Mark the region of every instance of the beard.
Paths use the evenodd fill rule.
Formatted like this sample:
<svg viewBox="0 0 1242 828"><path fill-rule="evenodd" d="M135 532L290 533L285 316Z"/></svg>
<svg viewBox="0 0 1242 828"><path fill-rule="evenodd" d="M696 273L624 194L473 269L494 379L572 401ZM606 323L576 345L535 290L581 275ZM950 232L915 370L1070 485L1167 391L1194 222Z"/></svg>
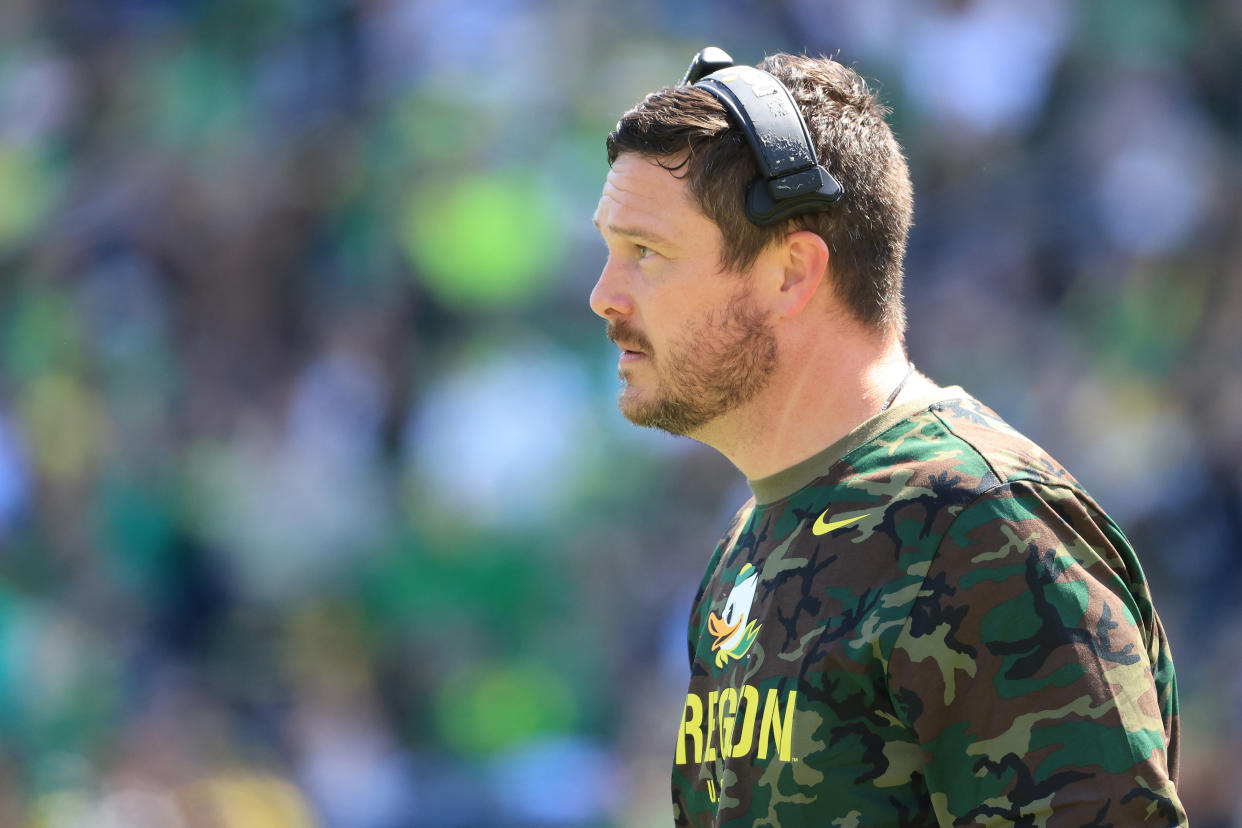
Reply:
<svg viewBox="0 0 1242 828"><path fill-rule="evenodd" d="M709 312L700 325L690 327L661 353L656 355L647 337L623 323L609 322L607 334L611 340L629 345L645 354L656 374L656 387L644 399L629 393L636 390L623 369L620 377L626 384L617 402L622 414L635 425L660 429L675 435L687 435L754 398L766 385L777 363L777 345L775 333L751 301L748 292L742 291L717 311Z"/></svg>

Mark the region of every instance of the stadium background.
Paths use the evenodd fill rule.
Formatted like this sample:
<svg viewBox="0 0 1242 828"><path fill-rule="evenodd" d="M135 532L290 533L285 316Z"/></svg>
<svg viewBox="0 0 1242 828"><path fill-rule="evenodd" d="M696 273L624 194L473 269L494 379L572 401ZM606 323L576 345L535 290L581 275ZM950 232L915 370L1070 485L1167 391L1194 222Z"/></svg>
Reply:
<svg viewBox="0 0 1242 828"><path fill-rule="evenodd" d="M614 410L616 353L585 304L604 254L589 222L606 169L602 140L621 112L647 91L677 79L696 48L714 42L749 63L774 50L837 53L878 84L912 164L917 212L908 265L911 356L933 378L964 385L1070 465L1135 540L1175 647L1185 728L1182 793L1197 827L1241 825L1242 602L1242 233L1242 7L1235 2L1008 0L937 2L449 0L6 0L0 8L0 825L60 827L650 826L668 824L667 766L685 680L684 615L712 543L746 492L736 473L710 450L628 427Z"/></svg>

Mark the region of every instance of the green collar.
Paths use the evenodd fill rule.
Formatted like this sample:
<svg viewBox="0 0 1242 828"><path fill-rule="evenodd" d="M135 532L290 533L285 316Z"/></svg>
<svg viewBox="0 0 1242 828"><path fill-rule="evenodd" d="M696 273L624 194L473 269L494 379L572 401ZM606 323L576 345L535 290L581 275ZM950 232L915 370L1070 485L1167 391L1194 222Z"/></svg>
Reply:
<svg viewBox="0 0 1242 828"><path fill-rule="evenodd" d="M828 447L791 467L770 476L748 482L758 504L766 505L788 497L825 474L831 466L850 452L868 442L902 421L929 408L933 403L964 398L969 396L960 386L936 389L923 396L895 406L867 420Z"/></svg>

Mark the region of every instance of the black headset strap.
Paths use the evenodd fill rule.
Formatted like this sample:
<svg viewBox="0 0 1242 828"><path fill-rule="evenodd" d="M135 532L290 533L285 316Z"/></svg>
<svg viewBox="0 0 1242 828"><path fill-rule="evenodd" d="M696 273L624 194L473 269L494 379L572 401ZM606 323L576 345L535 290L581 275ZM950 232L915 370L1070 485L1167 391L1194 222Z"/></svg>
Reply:
<svg viewBox="0 0 1242 828"><path fill-rule="evenodd" d="M769 73L752 67L739 65L715 71L694 85L705 88L716 96L745 134L755 154L760 174L767 180L818 165L808 130L788 89Z"/></svg>
<svg viewBox="0 0 1242 828"><path fill-rule="evenodd" d="M819 163L810 134L800 111L789 90L776 78L763 70L743 65L733 65L729 55L716 47L707 47L696 56L682 81L708 91L721 102L733 122L747 138L761 175L748 190L746 204L747 218L759 225L773 224L798 214L826 209L840 198L842 190L835 178Z"/></svg>

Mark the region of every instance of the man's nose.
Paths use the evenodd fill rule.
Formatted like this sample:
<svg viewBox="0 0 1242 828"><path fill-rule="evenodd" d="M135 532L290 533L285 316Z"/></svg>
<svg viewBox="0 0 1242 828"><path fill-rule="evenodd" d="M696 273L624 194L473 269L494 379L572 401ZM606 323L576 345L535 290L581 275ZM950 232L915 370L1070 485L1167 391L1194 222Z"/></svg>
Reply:
<svg viewBox="0 0 1242 828"><path fill-rule="evenodd" d="M590 307L601 318L608 319L630 315L633 311L632 298L625 286L625 279L610 257L606 263L590 295Z"/></svg>

